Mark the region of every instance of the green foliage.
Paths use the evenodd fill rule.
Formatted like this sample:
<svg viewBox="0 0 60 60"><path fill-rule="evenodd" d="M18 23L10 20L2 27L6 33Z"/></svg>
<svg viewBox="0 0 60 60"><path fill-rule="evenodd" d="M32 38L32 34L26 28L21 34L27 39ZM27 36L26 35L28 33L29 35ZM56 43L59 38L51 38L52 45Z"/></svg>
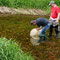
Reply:
<svg viewBox="0 0 60 60"><path fill-rule="evenodd" d="M0 5L5 6L17 8L31 8L42 9L46 9L49 4L49 2L52 0L0 0ZM55 0L56 4L59 5L60 5L60 0L59 1Z"/></svg>
<svg viewBox="0 0 60 60"><path fill-rule="evenodd" d="M0 0L0 5L5 6L10 6L10 4L9 0Z"/></svg>
<svg viewBox="0 0 60 60"><path fill-rule="evenodd" d="M0 38L0 60L34 60L31 56L25 53L23 53L23 52L20 47L19 49L19 46L17 45L18 44L12 41L13 40L8 40L5 38Z"/></svg>
<svg viewBox="0 0 60 60"><path fill-rule="evenodd" d="M46 14L50 15L51 13L51 7L47 7Z"/></svg>

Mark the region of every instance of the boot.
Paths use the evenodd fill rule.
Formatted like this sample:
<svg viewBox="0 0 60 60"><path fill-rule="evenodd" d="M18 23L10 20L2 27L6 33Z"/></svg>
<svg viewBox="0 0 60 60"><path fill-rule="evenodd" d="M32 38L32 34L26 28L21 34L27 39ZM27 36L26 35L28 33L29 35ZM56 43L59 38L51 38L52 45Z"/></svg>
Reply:
<svg viewBox="0 0 60 60"><path fill-rule="evenodd" d="M38 41L38 43L39 43L43 41L43 37L41 35Z"/></svg>
<svg viewBox="0 0 60 60"><path fill-rule="evenodd" d="M40 36L40 38L38 42L39 43L43 41L46 41L47 39L47 34L45 33L44 35Z"/></svg>
<svg viewBox="0 0 60 60"><path fill-rule="evenodd" d="M60 35L58 34L56 34L56 38L60 38Z"/></svg>
<svg viewBox="0 0 60 60"><path fill-rule="evenodd" d="M47 41L47 35L44 36L44 41Z"/></svg>

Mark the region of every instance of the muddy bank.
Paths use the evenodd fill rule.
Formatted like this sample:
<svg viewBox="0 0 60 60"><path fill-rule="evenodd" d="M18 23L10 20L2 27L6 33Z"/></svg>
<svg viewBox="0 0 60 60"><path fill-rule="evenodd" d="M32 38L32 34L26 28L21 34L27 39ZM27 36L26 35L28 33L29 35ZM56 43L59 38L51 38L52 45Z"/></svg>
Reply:
<svg viewBox="0 0 60 60"><path fill-rule="evenodd" d="M11 8L6 7L2 6L4 7L0 6L0 13L3 14L22 14L35 15L46 15L46 14L45 10L37 9L21 9L23 8L19 9Z"/></svg>

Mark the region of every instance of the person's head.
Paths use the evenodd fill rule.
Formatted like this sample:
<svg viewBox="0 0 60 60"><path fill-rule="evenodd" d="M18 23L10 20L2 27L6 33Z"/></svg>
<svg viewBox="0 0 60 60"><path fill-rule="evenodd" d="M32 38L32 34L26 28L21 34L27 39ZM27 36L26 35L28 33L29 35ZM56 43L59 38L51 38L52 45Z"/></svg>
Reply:
<svg viewBox="0 0 60 60"><path fill-rule="evenodd" d="M55 2L53 1L52 1L48 4L53 7L55 6Z"/></svg>
<svg viewBox="0 0 60 60"><path fill-rule="evenodd" d="M36 20L32 20L31 23L31 25L36 25Z"/></svg>

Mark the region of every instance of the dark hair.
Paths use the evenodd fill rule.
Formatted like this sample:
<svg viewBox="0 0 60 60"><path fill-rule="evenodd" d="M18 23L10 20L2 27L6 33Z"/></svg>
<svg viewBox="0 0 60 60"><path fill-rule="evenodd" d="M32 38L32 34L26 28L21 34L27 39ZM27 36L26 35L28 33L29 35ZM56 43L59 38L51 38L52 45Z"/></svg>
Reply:
<svg viewBox="0 0 60 60"><path fill-rule="evenodd" d="M34 25L35 20L32 20L31 23L31 25Z"/></svg>

